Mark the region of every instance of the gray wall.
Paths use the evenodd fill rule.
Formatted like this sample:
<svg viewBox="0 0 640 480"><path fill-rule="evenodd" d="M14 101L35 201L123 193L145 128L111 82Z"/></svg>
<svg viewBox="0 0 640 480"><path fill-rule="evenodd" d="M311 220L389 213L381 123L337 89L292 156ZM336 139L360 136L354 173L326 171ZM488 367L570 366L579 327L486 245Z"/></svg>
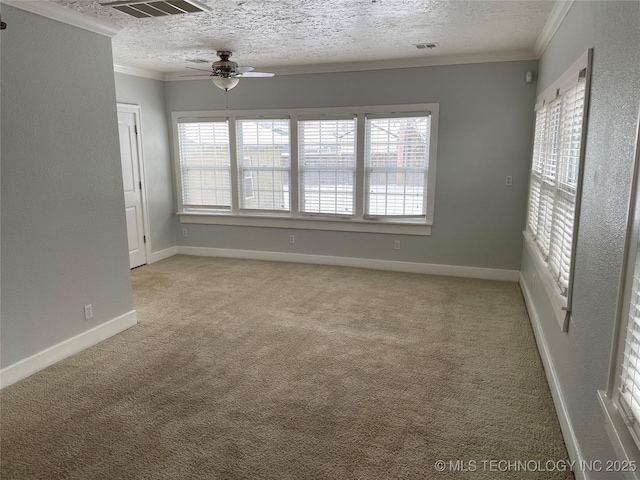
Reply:
<svg viewBox="0 0 640 480"><path fill-rule="evenodd" d="M541 316L542 326L579 444L586 460L616 458L603 428L604 418L596 396L596 390L606 388L613 327L616 313L617 290L622 266L627 214L633 171L634 147L640 97L640 2L576 2L541 58L538 90L542 91L560 75L589 47L594 47L594 59L582 206L578 236L573 313L568 334L561 332L540 286L533 288L533 266L525 251L522 267L523 278L533 290L534 302ZM592 478L614 478L612 473L602 476L593 473Z"/></svg>
<svg viewBox="0 0 640 480"><path fill-rule="evenodd" d="M0 10L9 27L2 33L1 90L1 232L1 366L5 367L132 310L132 296L129 270L111 49L111 39L3 5ZM87 304L93 304L94 319L85 322L83 308Z"/></svg>
<svg viewBox="0 0 640 480"><path fill-rule="evenodd" d="M168 123L165 104L165 82L151 79L116 73L115 78L116 98L119 103L133 104L141 106L141 130L143 145L149 220L151 230L150 235L152 252L156 252L176 245L176 220L174 215L176 211L173 178L169 147L169 136Z"/></svg>
<svg viewBox="0 0 640 480"><path fill-rule="evenodd" d="M518 270L520 265L530 155L535 85L525 83L525 72L536 70L537 61L445 66L378 71L325 74L279 76L269 79L244 79L229 94L229 109L263 109L425 103L440 103L440 110L434 227L429 237L297 230L295 246L288 243L288 236L293 230L246 227L187 225L189 238L177 237L181 245L330 255ZM206 80L170 82L166 85L168 111L225 110L225 94ZM394 238L402 238L402 250L392 250ZM506 175L513 175L513 187L504 187Z"/></svg>

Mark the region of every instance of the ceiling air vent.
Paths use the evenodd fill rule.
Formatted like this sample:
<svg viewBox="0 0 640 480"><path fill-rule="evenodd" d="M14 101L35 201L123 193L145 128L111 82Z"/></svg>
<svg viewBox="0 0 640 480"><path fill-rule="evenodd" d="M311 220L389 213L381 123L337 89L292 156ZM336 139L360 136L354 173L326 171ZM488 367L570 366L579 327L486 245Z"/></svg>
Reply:
<svg viewBox="0 0 640 480"><path fill-rule="evenodd" d="M124 0L101 4L104 6L109 6L131 16L138 18L158 17L170 15L186 14L197 13L211 10L209 7L195 0L172 0L156 1Z"/></svg>

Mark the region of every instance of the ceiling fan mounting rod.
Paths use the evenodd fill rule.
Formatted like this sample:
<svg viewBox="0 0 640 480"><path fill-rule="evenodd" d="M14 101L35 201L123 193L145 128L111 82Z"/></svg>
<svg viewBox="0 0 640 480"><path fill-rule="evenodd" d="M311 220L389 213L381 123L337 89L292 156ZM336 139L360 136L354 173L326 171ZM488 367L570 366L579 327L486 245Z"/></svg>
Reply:
<svg viewBox="0 0 640 480"><path fill-rule="evenodd" d="M230 56L231 58L232 52L230 51L225 51L227 50L223 51L217 51L216 54L220 57L221 61L229 61Z"/></svg>
<svg viewBox="0 0 640 480"><path fill-rule="evenodd" d="M220 57L220 61L213 62L212 67L214 74L224 78L228 78L233 77L237 75L236 68L238 67L237 63L229 60L232 54L232 51L217 51L217 55Z"/></svg>

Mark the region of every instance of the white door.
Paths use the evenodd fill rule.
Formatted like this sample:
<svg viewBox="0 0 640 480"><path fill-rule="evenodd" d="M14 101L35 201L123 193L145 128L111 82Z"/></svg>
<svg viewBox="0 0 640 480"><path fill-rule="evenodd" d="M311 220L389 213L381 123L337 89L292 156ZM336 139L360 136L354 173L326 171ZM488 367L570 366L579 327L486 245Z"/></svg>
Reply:
<svg viewBox="0 0 640 480"><path fill-rule="evenodd" d="M130 264L130 269L147 263L145 243L146 239L144 225L144 220L142 196L142 185L140 171L140 158L137 137L138 130L136 113L125 106L118 105L118 123L120 143L126 218Z"/></svg>

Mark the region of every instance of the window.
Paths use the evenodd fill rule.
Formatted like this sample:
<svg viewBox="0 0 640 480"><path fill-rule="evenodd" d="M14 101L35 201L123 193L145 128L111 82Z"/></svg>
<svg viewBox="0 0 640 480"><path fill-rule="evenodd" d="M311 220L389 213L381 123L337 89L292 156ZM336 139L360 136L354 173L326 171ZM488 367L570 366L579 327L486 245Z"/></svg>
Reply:
<svg viewBox="0 0 640 480"><path fill-rule="evenodd" d="M212 121L200 123L178 123L178 135L180 155L180 165L182 185L182 202L184 207L223 209L231 209L230 155L228 125L226 121Z"/></svg>
<svg viewBox="0 0 640 480"><path fill-rule="evenodd" d="M237 121L238 156L239 178L243 179L240 190L240 210L289 211L289 179L290 175L289 140L289 119L266 120L262 119L258 120L244 119Z"/></svg>
<svg viewBox="0 0 640 480"><path fill-rule="evenodd" d="M372 217L409 217L418 218L425 215L425 185L428 163L430 116L425 115L416 117L394 118L367 118L366 141L366 182L367 194L366 215Z"/></svg>
<svg viewBox="0 0 640 480"><path fill-rule="evenodd" d="M623 413L631 428L631 432L636 442L640 445L640 398L640 258L637 237L635 247L636 252L632 275L628 283L629 299L626 303L627 309L627 323L620 377L619 400Z"/></svg>
<svg viewBox="0 0 640 480"><path fill-rule="evenodd" d="M551 90L542 95L543 99L537 104L532 165L531 169L527 231L540 253L559 295L565 298L563 308L570 311L570 303L567 299L570 295L573 252L576 232L576 213L579 207L579 183L581 166L583 138L585 129L584 116L586 104L587 65L580 63L580 68L572 67ZM586 56L578 62L586 62Z"/></svg>
<svg viewBox="0 0 640 480"><path fill-rule="evenodd" d="M253 178L250 174L243 177L244 181L243 190L243 196L245 200L253 199L254 195L253 190Z"/></svg>
<svg viewBox="0 0 640 480"><path fill-rule="evenodd" d="M173 112L176 129L176 146L179 214L182 222L234 225L245 225L428 235L433 222L438 104L423 104L374 107L352 107L251 111L200 112Z"/></svg>
<svg viewBox="0 0 640 480"><path fill-rule="evenodd" d="M355 204L356 148L356 118L342 119L303 120L298 123L299 144L300 211L304 213L314 213L332 215L354 215Z"/></svg>

